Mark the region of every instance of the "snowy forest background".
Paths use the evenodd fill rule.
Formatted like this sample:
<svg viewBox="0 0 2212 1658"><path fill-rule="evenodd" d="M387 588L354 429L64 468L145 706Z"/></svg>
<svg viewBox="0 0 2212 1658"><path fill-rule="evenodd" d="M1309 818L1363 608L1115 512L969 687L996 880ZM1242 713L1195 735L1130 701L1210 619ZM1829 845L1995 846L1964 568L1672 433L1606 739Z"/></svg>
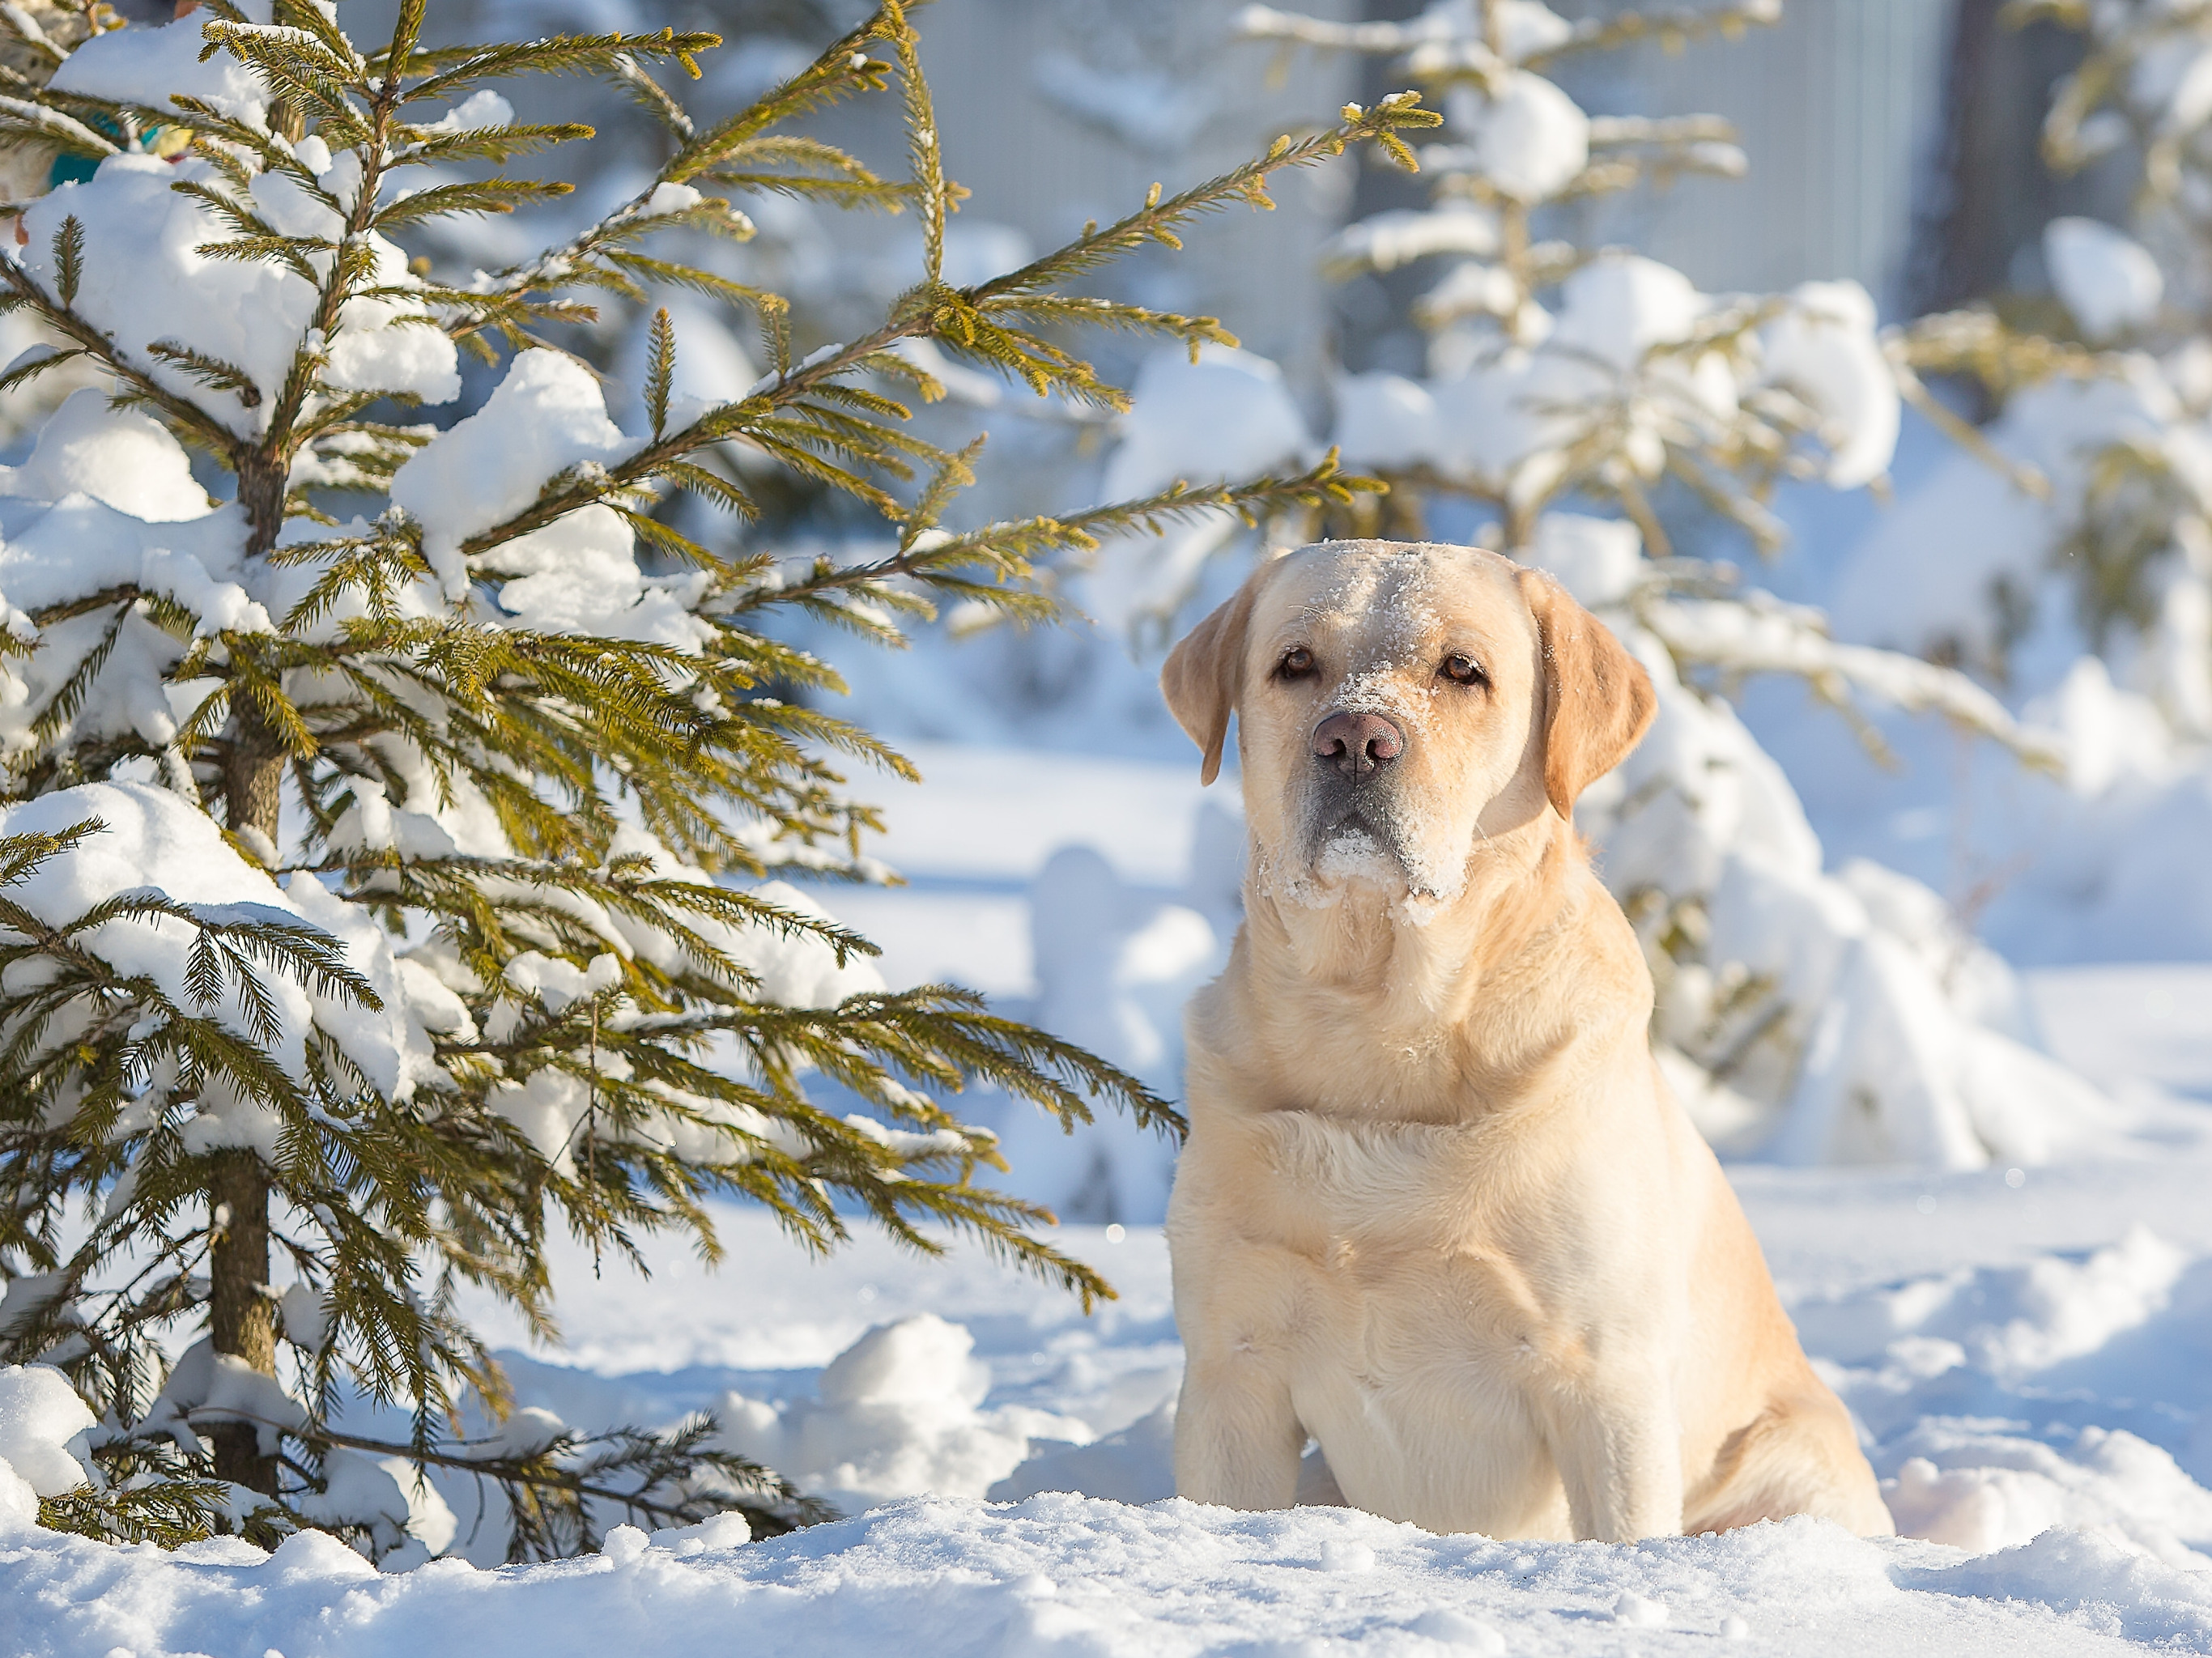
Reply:
<svg viewBox="0 0 2212 1658"><path fill-rule="evenodd" d="M2212 902L2194 848L2212 826L2199 752L2212 720L2212 565L2203 532L2202 178L2180 149L2171 184L2114 126L2191 131L2188 33L2116 44L2124 88L2074 155L2045 106L2092 43L2059 9L1875 4L1674 13L1680 39L1567 39L1629 8L1534 9L1496 7L1506 53L1588 108L1487 110L1463 47L1483 27L1474 6L1300 15L1227 6L939 7L927 30L952 172L977 193L949 230L950 258L975 276L1018 263L1158 177L1170 188L1229 164L1255 134L1413 83L1454 118L1421 179L1348 160L1289 184L1274 214L1233 216L1104 276L1103 292L1225 319L1243 343L1192 367L1174 349L1102 342L1102 367L1137 396L1118 422L957 378L940 429L988 432L997 469L955 509L963 522L1310 461L1328 447L1398 486L1381 511L1115 540L1065 577L1088 628L969 632L957 615L897 652L841 656L860 721L922 756L935 793L890 809L884 856L908 887L823 896L884 947L891 981L970 982L1175 1093L1181 999L1212 972L1236 925L1234 795L1187 787L1184 744L1152 689L1159 652L1267 550L1316 533L1425 534L1531 550L1617 621L1633 616L1646 658L1681 686L1657 735L1583 814L1617 892L1638 915L1664 989L1658 1035L1705 1128L1726 1151L1792 1162L2026 1166L2155 1126L2118 1079L2057 1055L2022 969L2212 959ZM791 283L823 339L911 276L899 222L779 206L738 264ZM1094 1223L1158 1221L1172 1152L1126 1125L1071 1140L1024 1111L1003 1118L1016 1187ZM720 72L766 77L798 61L805 11L776 12ZM757 347L679 301L696 374L749 372ZM780 544L857 558L856 530L797 506ZM866 153L890 153L890 111L858 107L827 128ZM586 344L620 383L637 380L641 321ZM2158 8L2094 14L2156 37ZM1885 648L1971 677L1918 671Z"/></svg>
<svg viewBox="0 0 2212 1658"><path fill-rule="evenodd" d="M945 233L945 280L961 287L1008 271L1164 185L1169 193L1407 85L1446 115L1411 177L1359 152L1281 183L1272 214L1233 210L1100 274L1095 291L1167 312L1219 316L1238 347L1094 340L1101 374L1134 392L1126 415L1030 392L914 342L901 349L948 390L915 424L945 446L989 440L947 529L1340 460L1389 494L1110 537L1047 573L1082 621L1023 629L973 604L924 623L866 611L788 623L783 640L836 663L849 694L805 693L911 756L923 781L852 771L887 825L839 878L787 866L781 886L882 947L836 990L956 982L1177 1096L1182 1001L1218 969L1238 922L1241 835L1232 777L1208 792L1154 684L1164 647L1272 550L1328 533L1476 541L1546 566L1629 641L1661 687L1660 725L1580 817L1655 966L1662 1062L1741 1190L1809 1349L1858 1417L1911 1555L1884 1582L1973 1606L1962 1625L1864 1596L1830 1545L1613 1564L1458 1610L1385 1533L1213 1533L1244 1584L1304 1549L1393 1586L1340 1635L1398 1631L1404 1650L1583 1649L1574 1606L1629 1624L1729 1625L1810 1651L1815 1618L1895 1619L1898 1641L2212 1640L2212 18L2189 4L1801 0L1676 9L1503 0L1273 8L1170 0L941 0L917 15L948 173L974 192ZM729 1263L713 1273L672 1246L648 1282L579 1243L559 1254L556 1341L481 1306L517 1387L506 1443L714 1410L720 1443L850 1514L902 1500L825 1556L813 1595L915 1570L913 1599L871 1600L858 1628L952 1634L970 1616L927 1588L934 1570L996 1572L1007 1649L1151 1650L1159 1631L1109 1603L1137 1584L1215 1643L1305 1629L1320 1611L1176 1602L1181 1533L1117 1533L1121 1591L1051 1612L1030 1579L1081 1577L1052 1526L1121 1527L1036 1493L1145 1503L1164 1497L1178 1352L1159 1237L1173 1144L1116 1114L1078 1132L988 1090L966 1114L999 1135L1005 1189L1059 1212L1059 1242L1123 1291L1095 1317L970 1252L924 1263L873 1236L812 1262L757 1213L721 1205ZM758 234L682 255L791 298L794 355L860 333L921 274L915 221L762 192L743 202ZM451 36L694 27L723 33L692 101L732 109L799 70L868 9L839 1L457 0L431 11ZM635 195L660 161L661 131L620 89L564 79L514 90L515 118L598 126L573 197L423 231L441 277L504 266ZM732 398L771 367L750 316L676 289L561 331L625 431L647 423L653 307L665 304L680 343L673 397ZM511 1544L501 1498L472 1479L387 1465L362 1498L388 1522L360 1546L389 1571L442 1556L495 1566ZM733 544L793 573L884 556L885 526L849 500L739 451L732 463L768 508ZM53 501L67 488L68 398L106 382L72 366L0 392L5 495ZM809 128L895 175L907 144L892 100L832 109ZM131 1638L184 1650L235 1611L214 1590ZM508 367L462 361L459 397L416 416L447 430L483 409ZM694 1560L744 1537L716 1521L658 1537L650 1559ZM295 1546L297 1619L354 1568ZM21 1443L67 1452L68 1411L23 1395ZM106 1650L137 1626L85 1609L52 1649ZM1043 1503L1020 1547L993 1530L982 1498ZM0 318L0 361L47 343L22 312ZM606 1553L643 1571L644 1536L618 1533ZM346 27L374 37L384 10L347 0ZM413 1639L394 1601L374 1640Z"/></svg>

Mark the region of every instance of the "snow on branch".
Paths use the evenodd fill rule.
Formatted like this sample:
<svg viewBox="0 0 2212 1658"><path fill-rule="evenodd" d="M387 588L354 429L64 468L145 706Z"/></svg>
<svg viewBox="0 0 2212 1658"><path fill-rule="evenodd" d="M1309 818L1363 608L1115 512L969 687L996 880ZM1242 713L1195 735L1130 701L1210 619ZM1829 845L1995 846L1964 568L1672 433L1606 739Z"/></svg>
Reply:
<svg viewBox="0 0 2212 1658"><path fill-rule="evenodd" d="M1683 665L1714 669L1729 677L1781 672L1802 678L1830 702L1844 707L1853 689L1907 713L1936 712L1964 729L1996 741L2030 764L2051 772L2063 771L2067 750L2057 734L2023 725L1992 695L1961 672L1899 653L1838 642L1829 637L1821 613L1753 591L1728 599L1648 596L1636 604L1636 616Z"/></svg>

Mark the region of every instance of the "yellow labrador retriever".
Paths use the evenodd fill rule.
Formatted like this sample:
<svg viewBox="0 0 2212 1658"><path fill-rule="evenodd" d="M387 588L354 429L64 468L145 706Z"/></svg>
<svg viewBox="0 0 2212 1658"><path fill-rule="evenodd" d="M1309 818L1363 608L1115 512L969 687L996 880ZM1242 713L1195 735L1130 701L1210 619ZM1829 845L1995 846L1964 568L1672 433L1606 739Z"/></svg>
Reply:
<svg viewBox="0 0 2212 1658"><path fill-rule="evenodd" d="M1174 650L1163 673L1165 699L1216 776L1231 714L1237 715L1250 840L1245 920L1226 970L1188 1012L1188 1138L1168 1217L1176 1311L1188 1356L1174 1440L1176 1489L1186 1498L1254 1509L1290 1505L1310 1435L1349 1504L1438 1532L1621 1541L1811 1513L1870 1535L1893 1529L1844 1407L1809 1367L1721 1168L1659 1077L1647 1036L1653 988L1632 927L1589 867L1570 818L1577 795L1636 744L1656 708L1649 677L1610 633L1547 577L1488 551L1440 544L1354 542L1314 544L1265 566Z"/></svg>

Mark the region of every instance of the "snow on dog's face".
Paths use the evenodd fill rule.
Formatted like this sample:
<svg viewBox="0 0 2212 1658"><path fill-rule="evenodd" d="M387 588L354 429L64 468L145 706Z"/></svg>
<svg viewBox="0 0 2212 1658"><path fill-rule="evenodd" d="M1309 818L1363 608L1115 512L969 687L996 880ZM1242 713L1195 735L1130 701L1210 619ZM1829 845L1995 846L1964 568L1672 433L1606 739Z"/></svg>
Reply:
<svg viewBox="0 0 2212 1658"><path fill-rule="evenodd" d="M1245 797L1257 871L1281 898L1326 905L1356 884L1433 906L1459 896L1477 842L1527 824L1549 808L1565 817L1582 787L1616 763L1641 735L1654 709L1649 680L1610 633L1548 577L1480 549L1368 541L1316 544L1264 567L1175 649L1162 677L1169 706L1206 754L1206 780L1216 774L1230 713L1237 714Z"/></svg>

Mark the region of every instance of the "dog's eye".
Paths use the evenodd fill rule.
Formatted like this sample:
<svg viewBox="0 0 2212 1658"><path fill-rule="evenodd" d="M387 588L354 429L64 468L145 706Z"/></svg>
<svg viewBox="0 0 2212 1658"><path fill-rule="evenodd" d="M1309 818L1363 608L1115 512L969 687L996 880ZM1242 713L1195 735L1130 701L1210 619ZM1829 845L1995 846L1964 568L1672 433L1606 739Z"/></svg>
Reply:
<svg viewBox="0 0 2212 1658"><path fill-rule="evenodd" d="M1310 651L1300 646L1287 652L1279 661L1276 672L1278 677L1287 680L1309 677L1315 671L1315 659Z"/></svg>
<svg viewBox="0 0 2212 1658"><path fill-rule="evenodd" d="M1464 654L1455 653L1445 658L1441 670L1444 676L1455 683L1465 685L1484 684L1487 683L1487 676L1479 664Z"/></svg>

